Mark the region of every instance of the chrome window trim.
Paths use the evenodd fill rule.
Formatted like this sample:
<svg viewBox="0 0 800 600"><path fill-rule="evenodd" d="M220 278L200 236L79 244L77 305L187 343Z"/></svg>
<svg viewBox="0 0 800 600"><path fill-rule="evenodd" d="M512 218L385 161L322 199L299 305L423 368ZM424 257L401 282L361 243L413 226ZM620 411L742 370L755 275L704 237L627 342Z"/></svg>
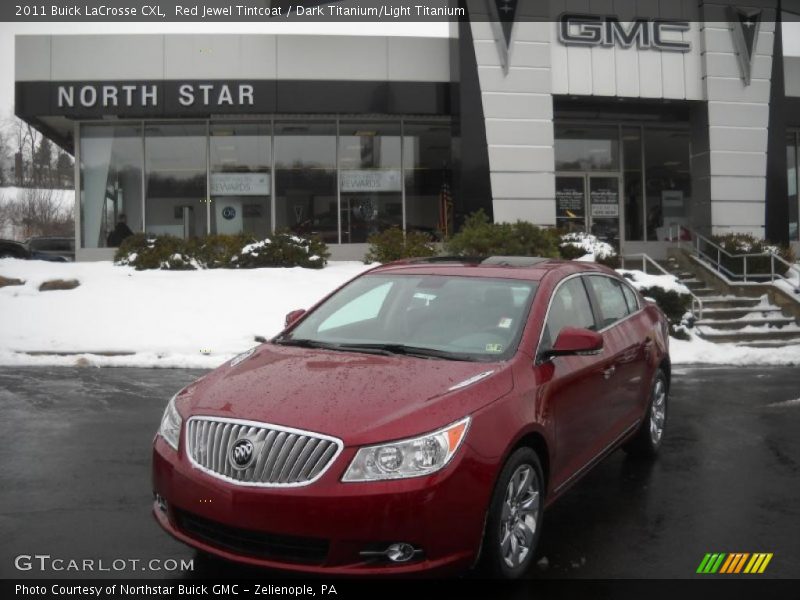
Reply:
<svg viewBox="0 0 800 600"><path fill-rule="evenodd" d="M563 284L574 278L595 276L606 277L619 282L624 285L629 285L618 277L606 273L589 271L572 274L559 281L550 296L547 309L545 315L534 355L534 360L536 364L544 364L539 359L542 340L547 323L554 298ZM638 305L638 310L630 313L625 317L603 328L595 331L601 334L637 315L643 311L644 307L635 288L629 286L635 293ZM591 305L592 299L587 288L586 292ZM590 285L588 282L584 282L584 286Z"/></svg>
<svg viewBox="0 0 800 600"><path fill-rule="evenodd" d="M534 359L537 364L542 364L539 360L541 346L545 329L546 328L552 306L553 301L561 286L567 282L575 278L581 277L585 274L582 272L580 273L575 273L560 280L552 292L549 299L547 309L543 321L539 337L534 355ZM586 293L591 306L591 299L587 290ZM594 320L594 314L592 316Z"/></svg>
<svg viewBox="0 0 800 600"><path fill-rule="evenodd" d="M344 445L341 439L321 433L263 422L214 416L199 415L188 418L184 427L184 441L183 445L184 451L192 466L215 478L237 486L267 488L294 488L308 486L320 479L331 467L343 451ZM337 449L324 468L313 478L307 481L294 483L280 483L246 482L230 478L208 468L195 461L190 445L189 432L189 423L194 421L202 421L234 424L273 430L293 434L318 438L334 443Z"/></svg>
<svg viewBox="0 0 800 600"><path fill-rule="evenodd" d="M629 314L634 314L638 312L642 309L642 304L638 290L631 285L626 278L622 277L621 280L623 285L629 289L633 294L633 296L636 301L636 306L637 306L636 310Z"/></svg>
<svg viewBox="0 0 800 600"><path fill-rule="evenodd" d="M644 308L638 298L638 292L636 295L639 308L635 311L630 313L624 317L605 327L599 330L598 333L603 333L639 314L644 310ZM615 281L623 283L620 278L604 273L585 273L584 276L600 276L609 278Z"/></svg>

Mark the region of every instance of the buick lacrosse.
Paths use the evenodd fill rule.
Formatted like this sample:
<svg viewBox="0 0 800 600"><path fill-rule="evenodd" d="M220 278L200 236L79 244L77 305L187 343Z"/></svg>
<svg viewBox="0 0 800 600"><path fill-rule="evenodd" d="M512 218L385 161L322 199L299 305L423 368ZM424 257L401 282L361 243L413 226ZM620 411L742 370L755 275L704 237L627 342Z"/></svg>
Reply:
<svg viewBox="0 0 800 600"><path fill-rule="evenodd" d="M353 279L308 310L289 313L285 330L268 342L242 354L179 391L168 403L153 446L154 516L168 533L202 552L252 565L331 574L403 574L465 570L476 565L499 577L519 577L533 562L545 509L600 460L617 448L651 458L659 450L665 430L670 382L667 323L663 313L612 270L595 264L532 258L496 257L485 259L435 259L399 262L375 268Z"/></svg>

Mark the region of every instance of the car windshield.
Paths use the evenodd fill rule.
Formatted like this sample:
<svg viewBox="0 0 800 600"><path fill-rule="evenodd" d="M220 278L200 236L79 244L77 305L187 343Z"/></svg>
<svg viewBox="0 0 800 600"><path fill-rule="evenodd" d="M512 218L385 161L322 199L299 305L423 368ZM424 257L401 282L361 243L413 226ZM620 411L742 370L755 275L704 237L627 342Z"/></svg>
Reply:
<svg viewBox="0 0 800 600"><path fill-rule="evenodd" d="M358 278L343 288L312 312L290 332L275 339L275 343L382 354L400 354L453 360L488 361L506 360L515 352L536 288L536 282L505 279L432 275L375 274Z"/></svg>

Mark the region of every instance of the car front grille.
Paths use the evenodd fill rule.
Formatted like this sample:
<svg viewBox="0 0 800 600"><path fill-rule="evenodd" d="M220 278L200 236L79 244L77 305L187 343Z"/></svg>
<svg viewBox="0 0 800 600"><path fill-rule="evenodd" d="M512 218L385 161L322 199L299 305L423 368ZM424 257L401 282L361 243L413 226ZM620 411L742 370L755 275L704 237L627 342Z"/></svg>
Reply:
<svg viewBox="0 0 800 600"><path fill-rule="evenodd" d="M192 417L188 420L186 432L186 450L192 464L207 473L235 484L268 487L293 487L307 485L319 478L331 465L343 446L341 440L320 434L263 423L214 417ZM236 466L232 454L234 445L243 440L249 440L250 444L243 442L251 451L252 459L246 468Z"/></svg>
<svg viewBox="0 0 800 600"><path fill-rule="evenodd" d="M276 561L311 564L321 564L326 559L329 548L329 542L323 539L278 535L228 526L179 509L174 509L174 518L179 529L192 538L219 549L242 555Z"/></svg>

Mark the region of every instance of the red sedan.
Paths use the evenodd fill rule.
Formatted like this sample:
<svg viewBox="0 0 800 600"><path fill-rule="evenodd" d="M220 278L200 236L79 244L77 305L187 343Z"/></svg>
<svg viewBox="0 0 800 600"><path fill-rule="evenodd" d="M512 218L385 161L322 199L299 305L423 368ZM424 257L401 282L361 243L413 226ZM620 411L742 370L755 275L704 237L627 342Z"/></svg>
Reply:
<svg viewBox="0 0 800 600"><path fill-rule="evenodd" d="M477 565L498 576L517 577L533 563L544 510L601 459L619 447L640 455L654 456L661 445L666 419L670 372L667 323L663 313L614 272L600 265L532 258L496 257L483 260L406 261L375 268L351 280L308 311L289 314L286 329L271 341L241 355L181 390L168 404L153 446L154 515L166 532L203 552L252 565L333 574L399 574L461 570Z"/></svg>

